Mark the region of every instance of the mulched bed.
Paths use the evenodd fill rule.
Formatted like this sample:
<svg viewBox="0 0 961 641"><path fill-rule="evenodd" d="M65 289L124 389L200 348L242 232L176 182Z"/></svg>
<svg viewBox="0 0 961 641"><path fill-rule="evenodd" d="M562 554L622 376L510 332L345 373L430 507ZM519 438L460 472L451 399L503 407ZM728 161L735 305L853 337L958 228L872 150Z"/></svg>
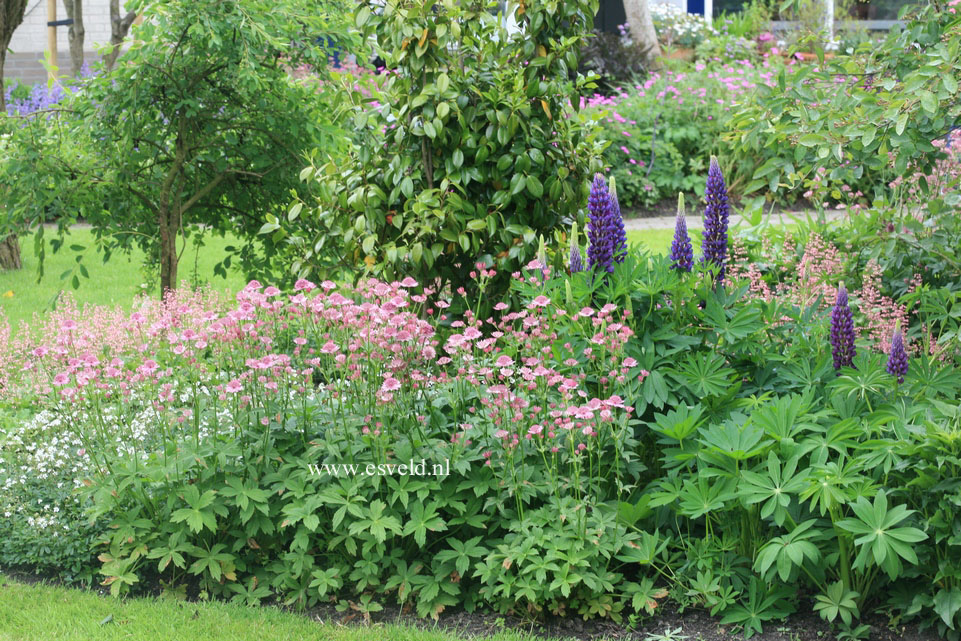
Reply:
<svg viewBox="0 0 961 641"><path fill-rule="evenodd" d="M454 611L442 614L437 622L417 618L391 606L371 617L371 623L401 623L427 629L445 629L467 638L478 638L509 630L555 639L586 641L645 641L650 635L680 641L731 641L744 638L743 632L733 626L719 624L720 618L711 617L705 610L688 609L681 613L671 604L665 604L655 617L649 617L629 629L624 625L602 620L583 621L579 618L549 617L541 623L517 617L485 613ZM763 634L751 636L753 641L828 641L836 638L830 626L812 610L794 614L785 621L765 623ZM933 630L920 631L916 625L902 626L892 629L884 616L871 615L860 621L871 626L868 641L941 641ZM337 612L333 607L320 607L310 610L309 615L314 620L335 624L365 624L361 616Z"/></svg>

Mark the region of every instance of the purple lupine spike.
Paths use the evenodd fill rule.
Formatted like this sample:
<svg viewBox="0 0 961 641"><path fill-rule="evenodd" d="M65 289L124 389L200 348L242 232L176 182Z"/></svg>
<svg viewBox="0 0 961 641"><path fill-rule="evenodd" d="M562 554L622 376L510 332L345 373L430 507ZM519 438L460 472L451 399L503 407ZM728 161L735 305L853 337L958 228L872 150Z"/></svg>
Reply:
<svg viewBox="0 0 961 641"><path fill-rule="evenodd" d="M836 302L831 314L830 340L835 371L847 366L852 366L854 357L856 354L852 312L848 304L848 293L842 281L838 288Z"/></svg>
<svg viewBox="0 0 961 641"><path fill-rule="evenodd" d="M693 264L693 250L687 227L684 209L684 204L683 193L680 193L678 201L678 211L676 219L675 229L669 258L672 262L672 268L684 271L691 271Z"/></svg>
<svg viewBox="0 0 961 641"><path fill-rule="evenodd" d="M575 273L584 271L584 267L581 254L579 248L576 244L572 244L571 248L569 264L570 273Z"/></svg>
<svg viewBox="0 0 961 641"><path fill-rule="evenodd" d="M605 179L600 174L596 174L590 190L588 205L588 232L587 269L593 269L598 268L608 272L613 272L613 265L614 251L612 229L612 204Z"/></svg>
<svg viewBox="0 0 961 641"><path fill-rule="evenodd" d="M715 283L722 283L724 279L728 245L728 230L729 208L727 189L716 157L712 156L707 179L705 193L706 207L704 217L703 244L703 255L702 262L712 264L717 268Z"/></svg>
<svg viewBox="0 0 961 641"><path fill-rule="evenodd" d="M886 370L889 374L896 376L899 384L904 383L904 376L908 370L908 357L905 348L902 334L900 328L899 322L892 337L891 345Z"/></svg>
<svg viewBox="0 0 961 641"><path fill-rule="evenodd" d="M611 230L612 255L615 263L623 263L628 251L626 231L617 196L615 180L612 176L610 184L611 216L610 226Z"/></svg>

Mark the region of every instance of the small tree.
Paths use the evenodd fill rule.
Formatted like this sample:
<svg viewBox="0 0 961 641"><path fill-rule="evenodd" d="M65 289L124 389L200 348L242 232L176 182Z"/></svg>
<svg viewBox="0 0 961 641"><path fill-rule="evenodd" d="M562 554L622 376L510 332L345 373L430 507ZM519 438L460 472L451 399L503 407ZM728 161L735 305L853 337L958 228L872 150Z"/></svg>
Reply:
<svg viewBox="0 0 961 641"><path fill-rule="evenodd" d="M107 259L113 251L140 246L159 269L162 292L178 286L178 238L185 239L195 232L235 233L247 239L237 251L252 274L271 270L283 257L270 238L256 236L266 217L280 215L301 187L298 177L309 149L324 149L341 139L332 123L324 86L315 80L293 80L289 68L308 64L323 73L327 53L313 44L316 37L333 33L341 44L351 42L346 27L333 22L312 0L248 0L244 2L151 0L130 7L151 17L113 71L87 80L60 112L26 120L27 126L8 128L13 139L0 163L0 184L5 184L8 229L39 228L42 221L57 215L62 233L79 215L93 225L97 245ZM229 255L217 269L222 272L231 264ZM37 242L42 265L43 242Z"/></svg>
<svg viewBox="0 0 961 641"><path fill-rule="evenodd" d="M479 260L497 267L499 275L485 286L488 302L508 289L511 274L535 257L538 236L560 235L583 207L591 171L598 168L600 147L593 121L575 111L589 83L583 76L571 78L578 65L578 53L591 28L598 0L555 0L510 5L521 30L510 35L487 0L424 2L420 0L389 0L383 7L372 0L359 4L355 22L389 69L379 91L368 97L356 92L345 106L356 128L356 141L345 157L305 172L318 190L318 202L287 228L304 251L301 273L356 272L358 266L388 279L409 276L443 285L477 287L470 274Z"/></svg>
<svg viewBox="0 0 961 641"><path fill-rule="evenodd" d="M27 0L0 0L0 114L6 114L5 93L3 75L5 60L10 41L16 28L22 23L25 11Z"/></svg>

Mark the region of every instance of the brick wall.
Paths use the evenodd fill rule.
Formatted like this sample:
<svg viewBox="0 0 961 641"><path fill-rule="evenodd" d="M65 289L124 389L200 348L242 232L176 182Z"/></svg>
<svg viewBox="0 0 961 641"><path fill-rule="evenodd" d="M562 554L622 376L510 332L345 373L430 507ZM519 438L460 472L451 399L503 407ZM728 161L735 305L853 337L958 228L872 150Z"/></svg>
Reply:
<svg viewBox="0 0 961 641"><path fill-rule="evenodd" d="M41 63L47 46L47 0L28 0L24 20L14 33L10 46L12 53L8 53L3 75L8 79L16 79L26 82L35 82L45 78L46 74ZM97 58L96 50L99 45L109 44L111 31L110 27L109 0L83 0L83 16L85 31L85 48L87 52L86 59L92 63ZM58 27L58 63L61 73L69 73L71 68L68 40L68 27ZM66 19L67 15L62 0L58 0L57 20Z"/></svg>

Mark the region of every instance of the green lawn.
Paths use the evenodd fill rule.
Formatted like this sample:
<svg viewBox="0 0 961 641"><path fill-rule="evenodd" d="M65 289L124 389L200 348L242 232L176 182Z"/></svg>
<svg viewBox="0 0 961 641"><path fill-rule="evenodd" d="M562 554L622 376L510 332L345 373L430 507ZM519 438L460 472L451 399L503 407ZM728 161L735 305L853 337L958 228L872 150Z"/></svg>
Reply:
<svg viewBox="0 0 961 641"><path fill-rule="evenodd" d="M69 245L92 246L93 235L88 228L75 228L70 231L65 247L54 255L50 241L54 234L47 233L47 249L43 279L37 283L38 261L33 252L33 235L21 239L21 251L24 267L17 271L0 271L0 308L16 331L22 321L30 321L34 313L49 310L59 292L70 292L81 307L85 303L114 307L119 305L129 309L135 296L147 279L142 270L143 253L136 249L131 255L114 254L108 264L104 264L101 256L91 248L83 254L83 261L88 270L90 279L80 277L80 287L74 290L69 280L61 280L60 276L75 265L77 253L70 250ZM207 237L205 247L197 254L191 245L182 255L178 276L183 280L192 280L196 258L196 269L200 282L209 282L214 289L236 291L243 287L244 280L239 273L231 272L227 280L214 275L213 267L225 256L225 246L238 241L230 238ZM157 287L156 278L151 278L154 293Z"/></svg>
<svg viewBox="0 0 961 641"><path fill-rule="evenodd" d="M441 630L423 630L401 625L347 626L320 623L300 615L284 612L272 607L248 607L220 602L190 603L173 600L151 599L115 599L84 590L18 583L0 575L0 641L108 641L112 640L175 641L416 641L456 641L463 638ZM512 632L504 632L491 637L491 641L533 641L533 637Z"/></svg>
<svg viewBox="0 0 961 641"><path fill-rule="evenodd" d="M51 233L47 238L47 254L42 282L37 283L37 259L33 254L33 236L21 239L24 269L11 272L0 271L0 308L16 332L22 321L30 321L35 313L49 310L61 291L70 292L81 306L86 303L112 307L119 305L129 310L135 296L147 279L141 268L143 254L137 249L131 255L115 254L106 265L92 248L84 254L84 262L91 278L80 278L80 287L74 291L69 280L61 280L60 276L76 264L76 253L69 249L70 244L91 247L93 235L87 228L75 228L70 232L65 248L54 255L50 243ZM195 269L200 283L206 282L219 291L238 291L246 282L238 272L231 272L227 280L214 275L213 268L225 255L225 247L238 241L230 236L226 238L208 237L204 248L198 254L191 246L182 256L179 273L181 280L193 280ZM658 253L665 253L669 251L673 233L671 229L627 231L628 243ZM701 229L691 228L690 233L695 252L700 251ZM151 276L151 284L156 292L156 278Z"/></svg>
<svg viewBox="0 0 961 641"><path fill-rule="evenodd" d="M665 254L669 253L674 231L671 229L655 229L651 230L635 230L627 231L628 244L632 246L637 246L655 253L661 253ZM701 229L690 229L689 232L695 252L699 250L701 242Z"/></svg>

